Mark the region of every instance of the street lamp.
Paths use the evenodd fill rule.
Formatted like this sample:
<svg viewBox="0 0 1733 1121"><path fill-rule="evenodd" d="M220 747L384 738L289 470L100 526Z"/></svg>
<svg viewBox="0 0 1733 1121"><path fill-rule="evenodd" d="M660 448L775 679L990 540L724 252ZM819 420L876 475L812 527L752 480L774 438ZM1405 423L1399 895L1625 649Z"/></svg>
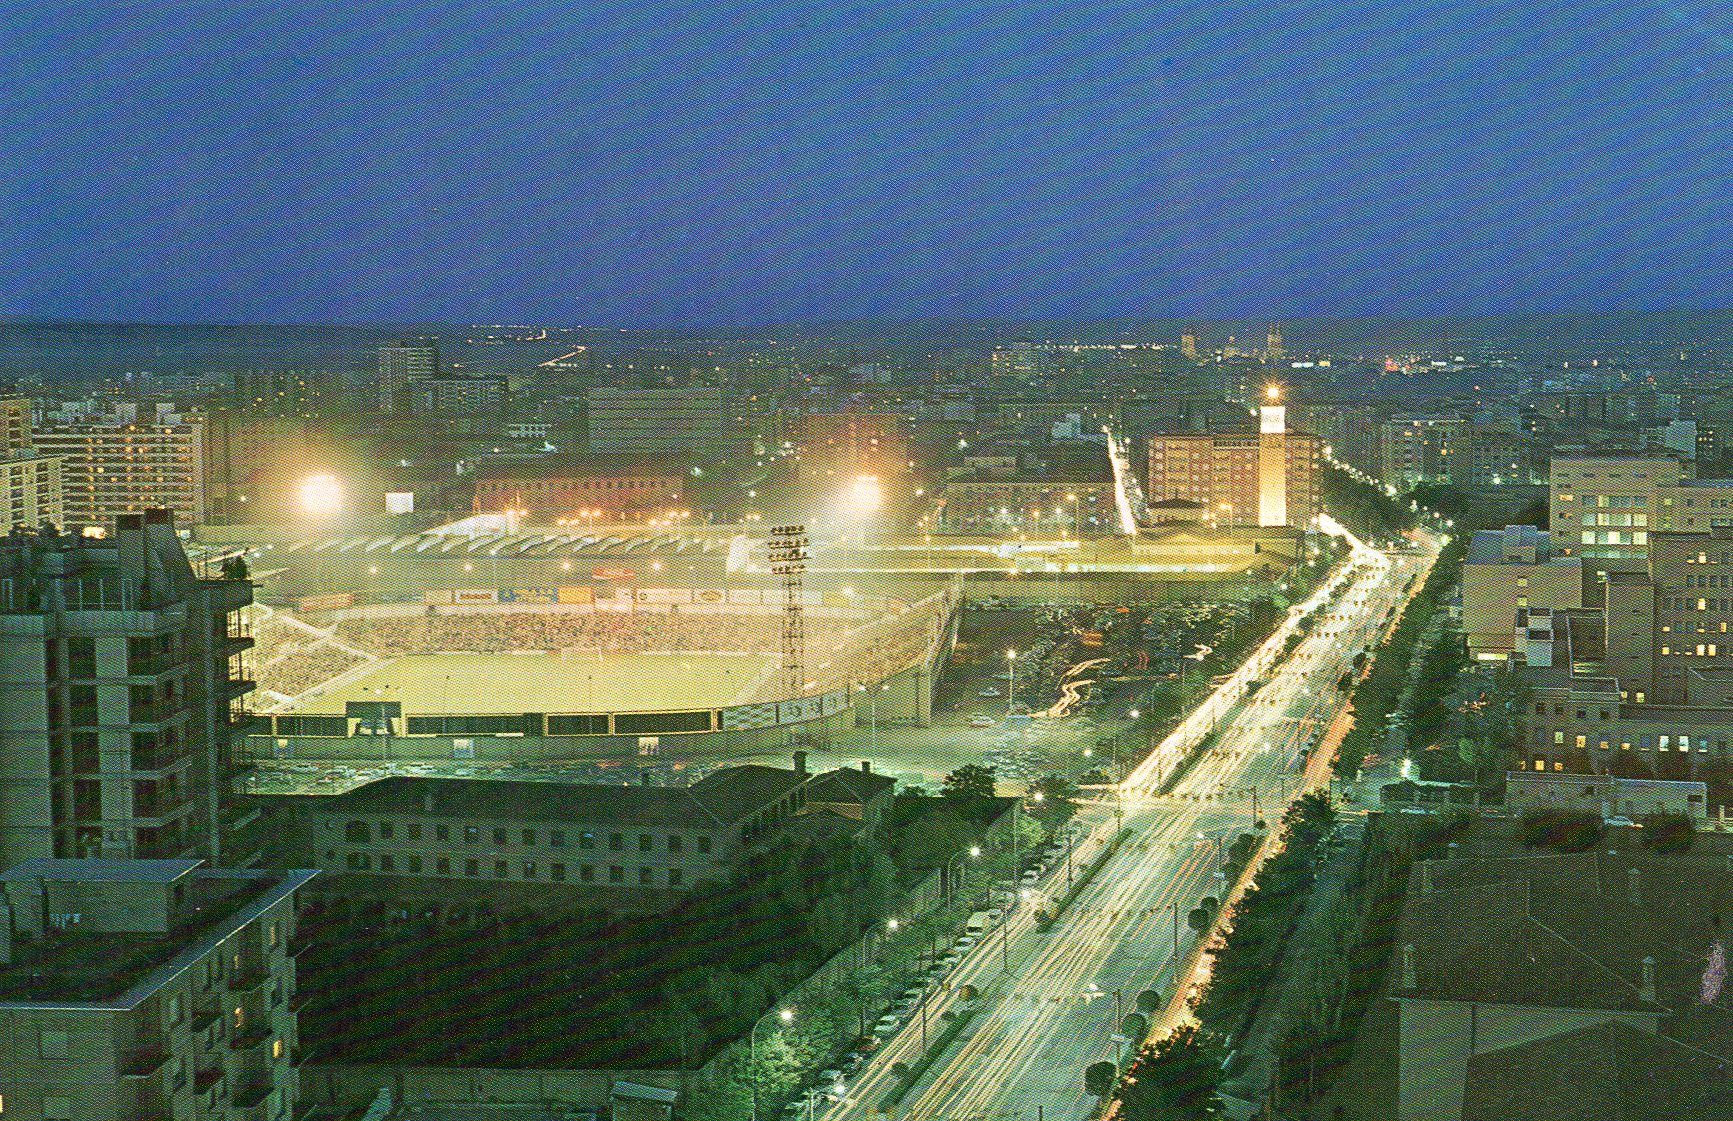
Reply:
<svg viewBox="0 0 1733 1121"><path fill-rule="evenodd" d="M1006 653L1009 675L1007 698L1007 716L1013 715L1015 704L1015 670L1017 655L1016 649L1008 649Z"/></svg>
<svg viewBox="0 0 1733 1121"><path fill-rule="evenodd" d="M768 1012L755 1022L749 1036L749 1061L752 1067L752 1096L751 1111L752 1121L757 1121L758 1089L758 1071L756 1065L757 1030L772 1013ZM783 1007L773 1011L782 1025L786 1026L792 1023L795 1014L793 1008Z"/></svg>

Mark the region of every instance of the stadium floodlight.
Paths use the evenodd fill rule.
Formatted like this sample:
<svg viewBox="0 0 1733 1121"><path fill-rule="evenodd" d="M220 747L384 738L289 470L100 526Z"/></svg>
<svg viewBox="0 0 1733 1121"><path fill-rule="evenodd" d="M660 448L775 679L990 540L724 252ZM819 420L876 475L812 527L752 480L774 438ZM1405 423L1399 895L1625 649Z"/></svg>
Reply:
<svg viewBox="0 0 1733 1121"><path fill-rule="evenodd" d="M297 499L302 510L313 517L322 518L332 517L342 509L344 502L344 493L341 481L331 474L320 473L303 478L297 489Z"/></svg>
<svg viewBox="0 0 1733 1121"><path fill-rule="evenodd" d="M846 510L849 515L856 518L868 517L877 513L884 505L884 487L878 476L862 474L855 477L850 486L846 501Z"/></svg>

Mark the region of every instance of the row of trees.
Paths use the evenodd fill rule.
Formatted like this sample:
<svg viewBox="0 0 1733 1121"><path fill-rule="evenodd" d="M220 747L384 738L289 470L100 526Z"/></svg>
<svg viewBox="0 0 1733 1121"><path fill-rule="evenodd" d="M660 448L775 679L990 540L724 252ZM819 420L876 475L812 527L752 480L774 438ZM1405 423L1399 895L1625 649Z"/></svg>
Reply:
<svg viewBox="0 0 1733 1121"><path fill-rule="evenodd" d="M1387 719L1396 711L1406 685L1417 644L1458 579L1465 550L1464 538L1455 538L1447 545L1436 561L1420 591L1413 596L1389 640L1374 653L1371 669L1353 690L1354 724L1342 741L1338 766L1344 772L1351 772L1381 740Z"/></svg>

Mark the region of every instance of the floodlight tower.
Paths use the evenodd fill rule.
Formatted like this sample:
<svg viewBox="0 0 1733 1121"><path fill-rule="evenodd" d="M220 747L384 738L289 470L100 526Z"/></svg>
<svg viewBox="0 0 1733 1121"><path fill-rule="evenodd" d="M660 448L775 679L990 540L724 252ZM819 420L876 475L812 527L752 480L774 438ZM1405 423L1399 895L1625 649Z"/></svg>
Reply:
<svg viewBox="0 0 1733 1121"><path fill-rule="evenodd" d="M791 699L797 699L805 693L805 634L803 610L803 579L808 559L806 526L797 524L772 526L769 544L769 558L772 572L781 578L783 594L783 659L788 694Z"/></svg>

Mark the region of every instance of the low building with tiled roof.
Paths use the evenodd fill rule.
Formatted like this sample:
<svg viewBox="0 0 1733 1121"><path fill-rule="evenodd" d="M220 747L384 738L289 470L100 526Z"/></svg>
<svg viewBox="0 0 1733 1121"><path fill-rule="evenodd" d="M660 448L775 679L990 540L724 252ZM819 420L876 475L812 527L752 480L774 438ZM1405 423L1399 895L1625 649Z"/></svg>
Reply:
<svg viewBox="0 0 1733 1121"><path fill-rule="evenodd" d="M855 830L877 828L895 784L864 765L811 775L800 754L793 769L753 764L721 768L688 787L398 776L380 779L338 795L261 795L281 851L337 877L392 877L402 889L404 877L432 890L447 891L459 884L561 889L560 899L579 891L595 906L659 907L698 884L729 879L745 851L777 834L802 815L822 813L851 821Z"/></svg>
<svg viewBox="0 0 1733 1121"><path fill-rule="evenodd" d="M1389 994L1398 1004L1398 1121L1571 1121L1582 1118L1733 1116L1733 1100L1721 1095L1733 1066L1733 1001L1723 989L1726 950L1733 917L1733 871L1724 855L1618 852L1423 862L1416 867L1398 936ZM1577 1040L1584 1090L1592 1089L1604 1112L1583 1112L1584 1097L1562 1093L1554 1059L1570 1050ZM1596 1055L1580 1050L1597 1041L1605 1047Z"/></svg>

